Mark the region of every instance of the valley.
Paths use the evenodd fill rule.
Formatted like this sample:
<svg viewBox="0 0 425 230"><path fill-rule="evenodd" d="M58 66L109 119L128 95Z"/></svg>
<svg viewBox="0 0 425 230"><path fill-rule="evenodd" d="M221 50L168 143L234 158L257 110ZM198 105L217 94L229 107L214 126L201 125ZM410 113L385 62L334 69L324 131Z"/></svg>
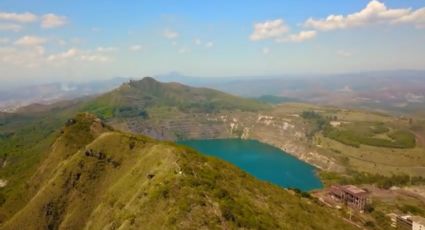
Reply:
<svg viewBox="0 0 425 230"><path fill-rule="evenodd" d="M365 214L358 213L356 222L362 225L372 221L376 227L388 222L384 214L395 211L404 212L413 204L416 208L415 214L420 214L425 211L425 204L418 192L412 197L412 191L419 191L425 183L425 165L424 146L421 140L424 128L424 121L416 117L395 116L382 113L356 109L343 109L331 106L322 106L296 102L288 102L281 104L270 104L250 99L241 98L210 89L190 87L176 83L161 83L149 77L139 81L131 81L112 91L99 96L61 102L38 108L30 106L22 108L16 113L0 113L1 136L0 140L2 165L0 177L4 185L0 190L2 204L0 210L1 218L5 221L19 214L23 219L36 203L48 204L47 200L36 201L35 195L44 189L55 191L53 187L44 187L43 183L54 175L56 168L63 168L67 161L72 159L76 152L80 152L103 132L121 132L133 135L143 135L163 141L177 141L197 139L221 139L238 138L259 141L274 146L315 167L318 175L327 187L336 184L353 184L367 188L374 198L373 205L377 211ZM76 121L70 118L81 112L89 112L100 118L88 118L96 123L94 127L78 129L64 145L52 144L67 132L68 126L72 127ZM101 156L98 150L88 151L88 157L95 156L108 164L108 157L104 158L102 154L122 144L111 141L100 141L104 147ZM398 200L390 201L379 194L379 189L389 190L392 186L400 191L392 194ZM121 161L111 158L109 163L113 169ZM347 218L347 210L339 210L340 215ZM60 200L59 207L68 202ZM84 132L91 132L88 138ZM103 134L112 136L122 134ZM64 152L59 155L53 152ZM37 202L29 206L29 202Z"/></svg>
<svg viewBox="0 0 425 230"><path fill-rule="evenodd" d="M232 138L239 137L245 139L254 139L277 147L323 170L342 172L346 170L364 171L371 173L382 173L386 175L399 174L407 174L413 176L425 175L425 164L424 147L420 141L416 144L416 139L420 140L418 132L413 130L422 125L422 120L403 117L395 117L381 113L370 112L363 110L351 110L297 103L287 103L280 105L275 105L263 112L236 111L211 113L198 113L186 114L174 109L164 110L155 108L146 112L152 117L148 118L111 119L111 124L122 129L133 132L140 133L164 140L224 138ZM312 134L311 131L317 127L301 116L304 111L316 111L324 116L336 117L338 121L330 121L334 124L351 124L353 128L362 125L367 128L379 123L383 127L390 127L394 130L404 130L410 142L409 146L403 147L383 147L364 144L350 145L325 135L319 130ZM385 140L385 135L378 140Z"/></svg>

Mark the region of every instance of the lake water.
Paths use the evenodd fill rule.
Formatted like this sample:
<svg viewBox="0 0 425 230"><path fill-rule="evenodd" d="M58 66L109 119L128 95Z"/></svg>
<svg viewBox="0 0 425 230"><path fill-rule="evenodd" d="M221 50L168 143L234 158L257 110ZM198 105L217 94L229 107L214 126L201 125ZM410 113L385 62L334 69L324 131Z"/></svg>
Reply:
<svg viewBox="0 0 425 230"><path fill-rule="evenodd" d="M322 188L322 183L316 175L314 167L302 161L275 147L252 140L230 139L215 139L213 140L195 140L179 141L178 143L191 147L207 155L216 157L231 163L237 166L243 170L259 179L270 182L285 188L297 188L303 191Z"/></svg>

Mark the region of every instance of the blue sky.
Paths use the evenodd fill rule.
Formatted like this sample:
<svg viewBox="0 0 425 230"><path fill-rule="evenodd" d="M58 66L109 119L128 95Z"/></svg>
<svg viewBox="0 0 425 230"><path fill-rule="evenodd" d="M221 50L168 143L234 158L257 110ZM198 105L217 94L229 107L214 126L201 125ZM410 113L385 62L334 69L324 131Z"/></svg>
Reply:
<svg viewBox="0 0 425 230"><path fill-rule="evenodd" d="M84 0L62 1L24 0L1 0L0 8L0 79L4 81L35 80L81 80L119 76L138 77L175 71L194 76L229 76L262 75L293 73L326 73L400 69L425 69L425 2L418 0L375 0L315 1L311 0L261 1L248 0L226 1L167 0L147 1L110 0L104 1Z"/></svg>

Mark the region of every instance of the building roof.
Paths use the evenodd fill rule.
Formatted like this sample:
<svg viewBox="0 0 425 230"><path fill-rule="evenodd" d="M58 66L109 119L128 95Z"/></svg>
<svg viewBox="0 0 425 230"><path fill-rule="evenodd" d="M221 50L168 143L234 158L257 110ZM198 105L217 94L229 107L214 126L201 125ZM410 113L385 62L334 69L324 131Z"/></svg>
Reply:
<svg viewBox="0 0 425 230"><path fill-rule="evenodd" d="M342 186L342 189L346 192L356 195L362 195L367 193L366 191L353 185L344 185L346 186Z"/></svg>

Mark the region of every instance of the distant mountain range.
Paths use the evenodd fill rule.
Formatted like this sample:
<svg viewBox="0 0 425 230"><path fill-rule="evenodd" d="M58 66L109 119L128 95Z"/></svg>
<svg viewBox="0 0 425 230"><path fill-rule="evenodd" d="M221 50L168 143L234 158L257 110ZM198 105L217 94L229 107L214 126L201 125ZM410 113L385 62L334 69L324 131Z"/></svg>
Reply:
<svg viewBox="0 0 425 230"><path fill-rule="evenodd" d="M266 95L270 95L296 99L308 102L321 104L382 110L398 113L413 113L425 114L425 71L405 70L397 71L384 71L353 73L349 74L317 75L299 75L248 77L210 78L197 78L184 76L174 73L157 77L162 81L176 81L191 85L202 86L216 89L236 95L247 97L260 97Z"/></svg>
<svg viewBox="0 0 425 230"><path fill-rule="evenodd" d="M114 78L109 80L102 80L79 83L73 82L60 82L37 85L17 87L7 90L0 91L0 111L14 111L19 108L25 106L35 103L46 104L50 104L58 101L91 95L99 94L116 88L124 82L129 80L129 78Z"/></svg>
<svg viewBox="0 0 425 230"><path fill-rule="evenodd" d="M281 101L303 101L312 103L379 110L400 114L406 114L425 115L425 99L425 71L401 70L397 71L387 71L365 72L346 74L320 75L287 75L232 77L204 77L186 76L176 72L155 76L154 78L162 82L176 82L197 87L207 87L243 97L258 98L264 96L275 96L286 99ZM111 90L131 78L115 78L110 80L88 82L84 83L55 83L23 87L5 91L0 91L0 111L14 111L20 107L35 103L49 104L61 100L102 93Z"/></svg>

